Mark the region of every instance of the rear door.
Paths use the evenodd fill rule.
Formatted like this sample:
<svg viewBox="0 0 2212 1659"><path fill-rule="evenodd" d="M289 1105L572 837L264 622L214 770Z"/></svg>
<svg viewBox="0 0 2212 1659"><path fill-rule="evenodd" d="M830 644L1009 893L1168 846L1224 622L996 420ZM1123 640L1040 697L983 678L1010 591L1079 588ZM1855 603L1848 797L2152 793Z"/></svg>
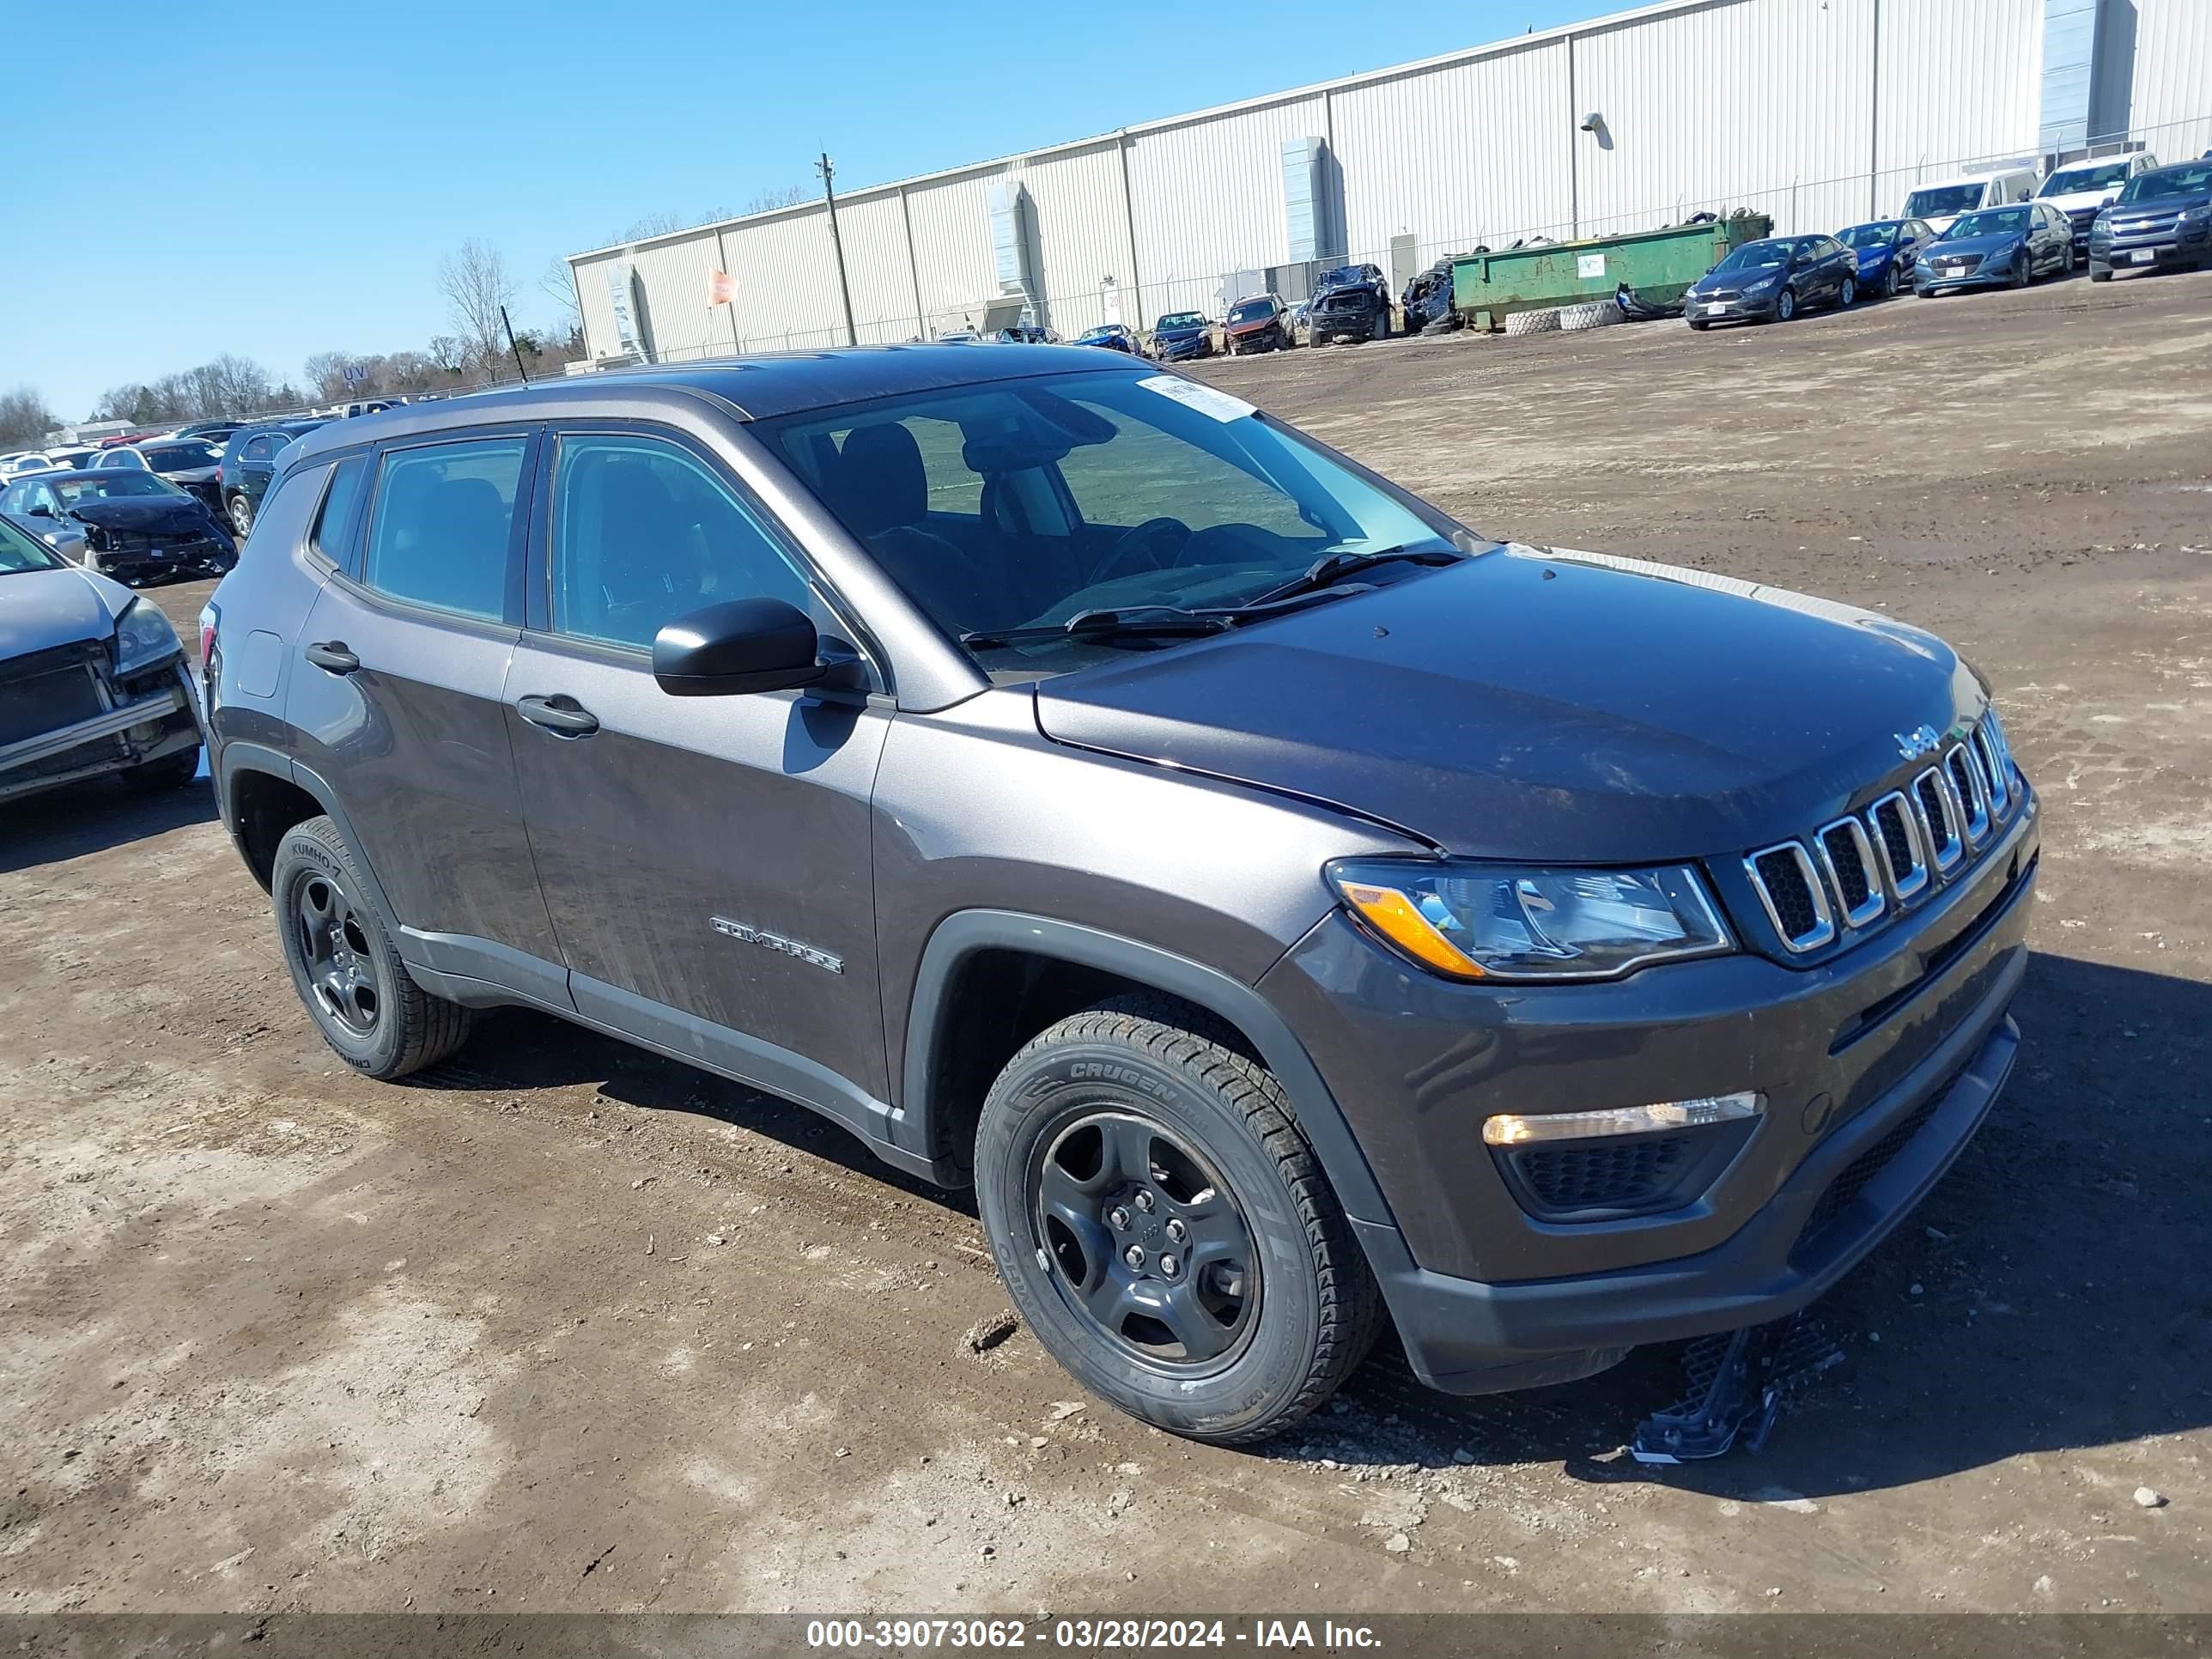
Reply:
<svg viewBox="0 0 2212 1659"><path fill-rule="evenodd" d="M434 968L510 986L558 1007L567 1007L566 981L528 848L501 698L520 628L522 542L538 433L528 425L478 429L386 447L379 455L358 544L347 547L295 639L287 723L301 734L300 762L322 778L343 805L350 836L380 883L403 929L402 953Z"/></svg>
<svg viewBox="0 0 2212 1659"><path fill-rule="evenodd" d="M825 638L854 636L789 538L722 458L665 427L575 426L555 431L541 493L542 534L534 538L529 619L507 680L506 711L538 870L578 1011L602 1024L825 1109L861 1129L887 1091L874 939L870 797L890 714L886 698L797 691L679 698L662 692L650 670L650 645L663 624L704 606L740 598L775 597L808 611Z"/></svg>

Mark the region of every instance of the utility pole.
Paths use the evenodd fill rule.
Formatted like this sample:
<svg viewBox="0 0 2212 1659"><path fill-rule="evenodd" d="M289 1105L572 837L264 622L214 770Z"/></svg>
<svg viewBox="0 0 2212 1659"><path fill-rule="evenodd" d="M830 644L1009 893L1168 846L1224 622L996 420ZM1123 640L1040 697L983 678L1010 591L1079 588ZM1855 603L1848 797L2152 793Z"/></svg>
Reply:
<svg viewBox="0 0 2212 1659"><path fill-rule="evenodd" d="M836 265L848 345L858 343L837 223L833 184L835 167L825 151L820 155L817 169L823 182L830 231Z"/></svg>

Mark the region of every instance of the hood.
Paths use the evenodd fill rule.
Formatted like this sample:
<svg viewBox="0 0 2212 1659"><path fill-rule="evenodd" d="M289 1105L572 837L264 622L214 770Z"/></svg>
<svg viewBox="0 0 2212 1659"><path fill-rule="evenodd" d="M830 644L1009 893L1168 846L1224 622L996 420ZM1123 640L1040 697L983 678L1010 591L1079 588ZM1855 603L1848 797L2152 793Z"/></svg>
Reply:
<svg viewBox="0 0 2212 1659"><path fill-rule="evenodd" d="M1156 329L1155 337L1164 342L1181 343L1197 339L1206 332L1204 325L1190 325Z"/></svg>
<svg viewBox="0 0 2212 1659"><path fill-rule="evenodd" d="M82 501L70 509L70 517L112 531L166 532L204 529L212 520L198 500L187 496L129 496Z"/></svg>
<svg viewBox="0 0 2212 1659"><path fill-rule="evenodd" d="M162 471L157 475L173 483L187 484L212 483L216 480L219 469L216 463L201 467Z"/></svg>
<svg viewBox="0 0 2212 1659"><path fill-rule="evenodd" d="M2110 204L2114 218L2171 214L2212 204L2212 190L2173 191L2156 197L2148 197L2124 203L2115 201Z"/></svg>
<svg viewBox="0 0 2212 1659"><path fill-rule="evenodd" d="M2069 213L2110 204L2114 201L2121 186L2112 185L2096 190L2064 192L2037 198L2050 205Z"/></svg>
<svg viewBox="0 0 2212 1659"><path fill-rule="evenodd" d="M113 633L117 620L133 597L128 589L97 574L70 568L0 575L0 660L91 639L105 640Z"/></svg>
<svg viewBox="0 0 2212 1659"><path fill-rule="evenodd" d="M1701 295L1722 289L1741 290L1752 288L1784 274L1781 267L1760 268L1747 268L1738 270L1711 270L1692 285L1691 292Z"/></svg>
<svg viewBox="0 0 2212 1659"><path fill-rule="evenodd" d="M2021 231L1956 239L1947 238L1923 250L1922 256L1924 259L1941 259L1952 258L1981 256L2014 247L2025 241L2027 233Z"/></svg>
<svg viewBox="0 0 2212 1659"><path fill-rule="evenodd" d="M1037 684L1036 716L1045 736L1071 744L1211 775L1346 809L1456 854L1566 862L1630 862L1734 854L1808 830L1840 815L1859 791L1915 772L1899 737L1928 724L1942 733L1978 714L1986 696L1974 672L1936 637L1852 607L1699 573L1597 556L1516 547L1246 629Z"/></svg>
<svg viewBox="0 0 2212 1659"><path fill-rule="evenodd" d="M1280 320L1281 313L1271 315L1224 325L1227 331L1235 334L1249 332L1266 327Z"/></svg>

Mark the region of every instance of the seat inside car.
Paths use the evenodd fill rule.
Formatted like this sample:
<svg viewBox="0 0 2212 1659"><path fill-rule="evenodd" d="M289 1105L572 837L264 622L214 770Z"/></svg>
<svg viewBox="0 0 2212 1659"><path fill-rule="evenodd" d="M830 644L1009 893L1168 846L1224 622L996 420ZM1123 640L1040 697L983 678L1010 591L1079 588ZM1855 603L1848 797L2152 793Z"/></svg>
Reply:
<svg viewBox="0 0 2212 1659"><path fill-rule="evenodd" d="M836 465L826 476L831 503L851 532L861 538L889 574L927 607L958 618L964 627L1003 626L1004 596L975 557L944 536L923 526L928 515L928 477L913 432L896 422L881 421L855 427L845 435Z"/></svg>

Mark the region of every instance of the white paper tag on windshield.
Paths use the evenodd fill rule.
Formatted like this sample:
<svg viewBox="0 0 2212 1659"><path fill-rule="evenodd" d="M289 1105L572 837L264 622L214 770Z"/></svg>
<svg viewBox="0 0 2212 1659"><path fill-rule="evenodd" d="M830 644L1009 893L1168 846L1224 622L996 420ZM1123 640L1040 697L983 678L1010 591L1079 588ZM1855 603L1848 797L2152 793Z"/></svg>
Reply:
<svg viewBox="0 0 2212 1659"><path fill-rule="evenodd" d="M1173 375L1154 375L1143 378L1139 384L1158 393L1183 404L1218 422L1227 422L1256 413L1255 407L1234 396L1206 385Z"/></svg>

